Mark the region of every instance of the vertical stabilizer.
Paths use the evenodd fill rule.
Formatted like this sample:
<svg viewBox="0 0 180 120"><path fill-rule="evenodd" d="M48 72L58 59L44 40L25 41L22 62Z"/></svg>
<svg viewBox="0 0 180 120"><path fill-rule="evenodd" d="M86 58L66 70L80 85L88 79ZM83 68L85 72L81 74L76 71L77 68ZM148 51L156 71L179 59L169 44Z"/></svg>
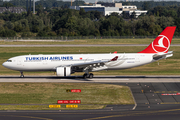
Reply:
<svg viewBox="0 0 180 120"><path fill-rule="evenodd" d="M171 27L166 27L156 39L150 44L147 48L140 52L138 53L167 53L169 49L171 42L172 39L176 28L177 27L173 26Z"/></svg>

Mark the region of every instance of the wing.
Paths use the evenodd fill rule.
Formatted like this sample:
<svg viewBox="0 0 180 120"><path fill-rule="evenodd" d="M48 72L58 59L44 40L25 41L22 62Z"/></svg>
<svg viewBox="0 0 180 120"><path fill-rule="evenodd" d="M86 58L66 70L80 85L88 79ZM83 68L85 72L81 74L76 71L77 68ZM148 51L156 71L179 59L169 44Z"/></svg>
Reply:
<svg viewBox="0 0 180 120"><path fill-rule="evenodd" d="M68 65L71 66L74 72L81 72L85 70L93 71L92 70L92 69L96 69L94 71L102 70L108 68L104 66L105 63L115 61L118 59L118 56L115 56L115 57L109 60L99 60L90 62L80 63Z"/></svg>
<svg viewBox="0 0 180 120"><path fill-rule="evenodd" d="M153 59L156 60L164 59L165 58L173 56L173 51L169 51L168 53L158 54L153 55Z"/></svg>
<svg viewBox="0 0 180 120"><path fill-rule="evenodd" d="M99 65L103 65L108 62L115 61L118 59L118 56L114 57L113 59L109 60L101 60L89 62L84 63L72 64L72 66L85 67L91 65L98 64Z"/></svg>

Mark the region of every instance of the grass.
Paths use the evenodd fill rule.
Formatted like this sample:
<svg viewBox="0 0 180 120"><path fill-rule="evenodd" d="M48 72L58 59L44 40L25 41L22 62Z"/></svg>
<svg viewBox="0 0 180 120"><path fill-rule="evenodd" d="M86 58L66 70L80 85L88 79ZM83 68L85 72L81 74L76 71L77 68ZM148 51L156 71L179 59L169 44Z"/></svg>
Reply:
<svg viewBox="0 0 180 120"><path fill-rule="evenodd" d="M65 105L61 105L61 107L59 108L49 108L49 106L47 105L0 105L0 110L81 110L96 109L101 109L105 108L106 105L78 105L78 108L66 108L66 107Z"/></svg>
<svg viewBox="0 0 180 120"><path fill-rule="evenodd" d="M53 44L51 45L56 44L149 44L155 39L153 38L147 38L139 39L136 38L132 39L91 39L79 40L63 41L54 42L50 41L45 41L47 42L41 41L37 42L37 41L24 42L20 41L22 42L13 41L15 42L10 41L6 41L2 40L0 42L1 45L33 45L31 44L36 45L44 44L46 45ZM180 38L175 38L172 40L172 44L180 44Z"/></svg>
<svg viewBox="0 0 180 120"><path fill-rule="evenodd" d="M11 110L18 109L16 110L22 109L26 110L29 109L33 110L46 109L51 109L47 107L51 104L56 104L58 99L59 100L81 100L81 104L79 105L78 109L99 109L105 107L105 105L114 104L134 104L133 98L129 88L126 86L114 85L106 84L102 84L80 83L75 83L77 84L71 83L0 83L0 103L3 104L21 104L19 105L9 105L12 106L6 105L0 105L0 110ZM72 93L66 92L66 89L81 89L81 93ZM25 105L27 104L33 104L31 105ZM34 104L38 104L39 105L34 105ZM43 105L46 104L48 105Z"/></svg>
<svg viewBox="0 0 180 120"><path fill-rule="evenodd" d="M8 59L12 57L20 55L37 54L79 54L98 53L114 53L112 52L116 51L119 53L125 53L123 52L130 53L135 53L140 51L146 48L145 46L141 46L129 47L125 46L127 47L21 47L4 47L6 48L0 47L0 57L1 55L0 64L1 64L7 60ZM180 63L179 65L180 59L180 47L176 46L171 46L169 51L174 51L174 53L173 57L171 57L165 60L159 60L161 61L156 62L142 66L124 70L103 71L100 71L93 74L98 75L179 75L180 71ZM1 65L0 68L0 75L19 75L21 74L17 71L10 70L6 68ZM55 75L54 72L24 72L25 75L53 75L51 76ZM84 73L77 73L74 75L81 75ZM159 66L158 63L158 62L159 62Z"/></svg>

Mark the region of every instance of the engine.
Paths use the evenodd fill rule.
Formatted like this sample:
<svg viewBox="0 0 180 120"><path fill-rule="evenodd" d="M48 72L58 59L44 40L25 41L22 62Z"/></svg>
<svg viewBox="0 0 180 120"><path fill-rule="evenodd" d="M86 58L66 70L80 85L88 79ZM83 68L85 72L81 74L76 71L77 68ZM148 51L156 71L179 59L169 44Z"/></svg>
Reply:
<svg viewBox="0 0 180 120"><path fill-rule="evenodd" d="M72 72L71 67L58 67L57 66L56 71L57 76L61 76L65 77L66 76L70 76Z"/></svg>

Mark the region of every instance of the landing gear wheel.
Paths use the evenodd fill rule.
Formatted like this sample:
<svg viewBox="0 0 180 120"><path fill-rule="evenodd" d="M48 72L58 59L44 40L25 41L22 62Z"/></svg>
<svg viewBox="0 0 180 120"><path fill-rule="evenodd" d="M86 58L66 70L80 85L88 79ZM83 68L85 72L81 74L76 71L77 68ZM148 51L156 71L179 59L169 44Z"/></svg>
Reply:
<svg viewBox="0 0 180 120"><path fill-rule="evenodd" d="M89 75L90 80L91 79L92 79L94 75L91 73Z"/></svg>
<svg viewBox="0 0 180 120"><path fill-rule="evenodd" d="M88 75L85 73L83 76L84 79L86 79Z"/></svg>
<svg viewBox="0 0 180 120"><path fill-rule="evenodd" d="M24 78L24 75L19 76L22 78Z"/></svg>
<svg viewBox="0 0 180 120"><path fill-rule="evenodd" d="M24 78L23 72L22 71L20 77L23 78Z"/></svg>

